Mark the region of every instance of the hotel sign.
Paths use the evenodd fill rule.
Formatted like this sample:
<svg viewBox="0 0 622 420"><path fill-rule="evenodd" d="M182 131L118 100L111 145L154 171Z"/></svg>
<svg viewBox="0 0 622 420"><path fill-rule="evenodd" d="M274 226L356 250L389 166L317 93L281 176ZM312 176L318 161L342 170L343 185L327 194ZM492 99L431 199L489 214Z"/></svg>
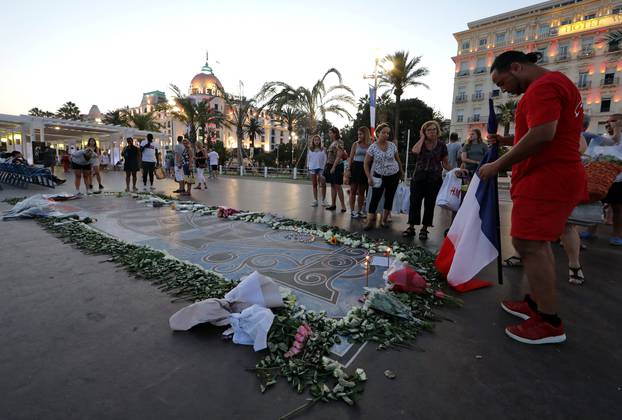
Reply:
<svg viewBox="0 0 622 420"><path fill-rule="evenodd" d="M608 15L603 17L587 20L581 21L574 23L566 25L560 26L558 30L558 35L561 36L590 30L603 27L615 25L622 24L622 15Z"/></svg>

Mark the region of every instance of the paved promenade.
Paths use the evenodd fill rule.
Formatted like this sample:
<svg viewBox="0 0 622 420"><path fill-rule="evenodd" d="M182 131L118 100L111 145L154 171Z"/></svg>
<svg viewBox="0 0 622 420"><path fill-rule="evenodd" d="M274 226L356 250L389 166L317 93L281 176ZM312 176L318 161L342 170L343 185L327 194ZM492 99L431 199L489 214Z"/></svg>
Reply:
<svg viewBox="0 0 622 420"><path fill-rule="evenodd" d="M134 279L101 256L87 256L50 235L32 221L0 222L0 419L32 419L36 418L151 419L275 419L305 402L306 395L296 395L283 382L262 396L254 375L243 370L256 364L252 349L221 340L219 328L201 327L189 333L173 334L168 327L168 317L182 306L145 282ZM579 288L566 282L566 257L557 245L560 309L569 339L564 345L533 347L519 344L506 337L502 328L517 321L498 307L500 298L521 297L525 289L520 269L505 269L505 284L465 295L465 308L442 311L452 322L438 323L433 334L425 334L416 342L424 351L376 351L372 345L365 346L351 366L365 367L369 377L365 393L355 409L339 403L319 405L297 417L306 419L461 418L557 419L580 418L615 419L621 417L616 402L622 398L622 357L618 350L622 344L618 326L622 320L622 250L608 246L604 237L609 227L601 227L599 239L589 243L583 257L587 283ZM195 199L210 205L225 205L248 210L271 211L285 216L357 230L363 225L346 215L310 207L310 185L300 183L266 182L257 179L223 178L209 184L208 190L194 192ZM395 215L392 228L371 233L400 240L406 215ZM51 191L38 188L20 190L3 186L0 199ZM108 190L122 191L123 181L119 173L104 174L104 184ZM445 225L440 220L427 245L431 250L439 246ZM170 179L158 182L158 190L168 194L177 187ZM502 228L506 234L510 202L502 201ZM489 267L481 277L495 280L495 267ZM390 381L382 373L390 368L398 377ZM59 191L72 191L71 178ZM507 237L503 249L510 251ZM10 206L0 203L0 211Z"/></svg>

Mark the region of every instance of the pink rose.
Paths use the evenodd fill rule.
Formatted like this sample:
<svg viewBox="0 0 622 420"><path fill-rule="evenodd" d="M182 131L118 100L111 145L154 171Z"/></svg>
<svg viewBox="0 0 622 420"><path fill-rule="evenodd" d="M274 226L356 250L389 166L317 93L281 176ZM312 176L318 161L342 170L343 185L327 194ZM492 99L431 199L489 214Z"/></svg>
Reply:
<svg viewBox="0 0 622 420"><path fill-rule="evenodd" d="M434 295L438 298L443 299L445 297L445 293L443 291L439 290L438 290L436 291L435 291Z"/></svg>

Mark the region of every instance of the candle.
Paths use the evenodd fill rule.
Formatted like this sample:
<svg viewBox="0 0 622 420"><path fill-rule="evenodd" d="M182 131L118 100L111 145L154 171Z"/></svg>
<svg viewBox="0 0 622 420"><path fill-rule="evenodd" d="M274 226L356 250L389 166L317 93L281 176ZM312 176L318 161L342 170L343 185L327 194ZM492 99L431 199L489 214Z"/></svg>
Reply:
<svg viewBox="0 0 622 420"><path fill-rule="evenodd" d="M368 283L369 267L369 260L370 258L368 254L365 258L364 266L365 268L366 286L367 287L368 287Z"/></svg>
<svg viewBox="0 0 622 420"><path fill-rule="evenodd" d="M385 253L387 257L387 267L391 266L390 265L390 257L392 250L390 247L387 247Z"/></svg>

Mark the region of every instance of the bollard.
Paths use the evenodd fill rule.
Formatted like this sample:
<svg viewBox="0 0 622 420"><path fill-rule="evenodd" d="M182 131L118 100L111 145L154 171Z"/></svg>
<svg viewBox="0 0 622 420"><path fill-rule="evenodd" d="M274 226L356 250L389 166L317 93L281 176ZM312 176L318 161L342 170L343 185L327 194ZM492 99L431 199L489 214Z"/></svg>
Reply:
<svg viewBox="0 0 622 420"><path fill-rule="evenodd" d="M222 165L219 165L219 175L222 175L223 172Z"/></svg>
<svg viewBox="0 0 622 420"><path fill-rule="evenodd" d="M266 166L264 166L264 178L268 178L268 167Z"/></svg>
<svg viewBox="0 0 622 420"><path fill-rule="evenodd" d="M293 171L293 179L296 180L297 178L297 168L294 168Z"/></svg>
<svg viewBox="0 0 622 420"><path fill-rule="evenodd" d="M239 167L240 175L240 176L244 176L244 167L242 165Z"/></svg>

